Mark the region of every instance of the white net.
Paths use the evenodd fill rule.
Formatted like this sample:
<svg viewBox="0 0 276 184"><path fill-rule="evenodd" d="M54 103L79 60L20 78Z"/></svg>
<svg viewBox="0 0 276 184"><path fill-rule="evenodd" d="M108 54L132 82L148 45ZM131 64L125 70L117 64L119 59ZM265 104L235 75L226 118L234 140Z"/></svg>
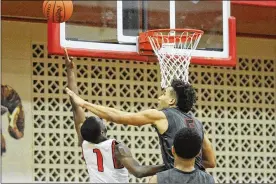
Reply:
<svg viewBox="0 0 276 184"><path fill-rule="evenodd" d="M164 88L168 87L173 79L179 79L183 81L188 83L189 70L189 66L191 58L191 54L193 50L195 50L198 44L203 33L202 31L184 30L170 30L166 31L157 31L152 35L148 37L152 47L160 63L161 77L161 87Z"/></svg>

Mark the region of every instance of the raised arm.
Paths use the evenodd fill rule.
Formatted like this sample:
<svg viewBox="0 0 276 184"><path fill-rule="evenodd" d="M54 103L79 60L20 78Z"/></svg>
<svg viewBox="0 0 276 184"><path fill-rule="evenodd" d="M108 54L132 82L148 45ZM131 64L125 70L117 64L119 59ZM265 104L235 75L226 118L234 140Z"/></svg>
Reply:
<svg viewBox="0 0 276 184"><path fill-rule="evenodd" d="M125 168L132 174L136 177L139 178L155 175L158 172L160 172L166 169L164 164L160 165L150 166L142 166L133 158L131 153L128 147L121 143L116 145L115 154L116 157Z"/></svg>
<svg viewBox="0 0 276 184"><path fill-rule="evenodd" d="M203 166L206 168L214 168L216 165L216 158L215 153L214 151L211 143L205 133L202 146L202 152Z"/></svg>
<svg viewBox="0 0 276 184"><path fill-rule="evenodd" d="M78 142L79 146L80 146L83 140L81 135L80 133L80 129L81 125L85 120L85 114L83 109L73 101L71 97L70 96L70 100L72 107L73 111L73 115L75 127L78 137ZM75 74L74 70L75 70L74 64L71 57L70 59L69 57L66 49L64 49L65 57L65 62L67 74L68 88L74 92L75 94L79 94L78 93L77 83L75 78Z"/></svg>
<svg viewBox="0 0 276 184"><path fill-rule="evenodd" d="M156 124L162 120L166 119L166 118L165 114L155 109L151 109L143 111L136 113L129 113L117 110L113 108L106 107L99 105L92 104L82 99L72 91L67 88L66 87L66 92L71 96L75 103L82 107L87 109L96 115L108 121L111 121L115 123L121 124L125 124L139 126L147 124Z"/></svg>

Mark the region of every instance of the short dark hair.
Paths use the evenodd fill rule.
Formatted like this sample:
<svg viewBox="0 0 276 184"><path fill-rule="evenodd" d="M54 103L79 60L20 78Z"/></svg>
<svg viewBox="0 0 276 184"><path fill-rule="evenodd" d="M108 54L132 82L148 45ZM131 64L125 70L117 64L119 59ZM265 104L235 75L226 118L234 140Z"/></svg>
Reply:
<svg viewBox="0 0 276 184"><path fill-rule="evenodd" d="M188 83L182 82L184 81L174 79L171 83L171 87L173 88L176 93L177 99L177 104L176 104L178 108L182 111L186 113L192 110L193 107L197 100L196 93L193 87Z"/></svg>
<svg viewBox="0 0 276 184"><path fill-rule="evenodd" d="M186 159L190 159L196 157L199 152L200 152L202 145L202 139L196 130L197 129L191 128L183 128L179 130L175 136L173 144L174 145L175 153L180 157Z"/></svg>
<svg viewBox="0 0 276 184"><path fill-rule="evenodd" d="M97 143L97 142L101 135L102 130L102 126L101 124L103 123L101 119L97 117L91 116L86 119L82 125L80 130L82 138L87 141L93 143Z"/></svg>

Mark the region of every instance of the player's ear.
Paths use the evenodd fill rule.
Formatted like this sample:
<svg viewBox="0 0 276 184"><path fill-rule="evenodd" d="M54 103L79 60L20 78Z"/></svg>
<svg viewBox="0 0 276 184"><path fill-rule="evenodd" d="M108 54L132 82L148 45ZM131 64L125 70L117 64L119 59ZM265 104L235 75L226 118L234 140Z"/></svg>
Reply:
<svg viewBox="0 0 276 184"><path fill-rule="evenodd" d="M102 131L101 129L101 135L105 136L107 132L107 129L103 129Z"/></svg>
<svg viewBox="0 0 276 184"><path fill-rule="evenodd" d="M169 100L169 105L176 105L177 101L177 95L173 88L171 86L169 89L168 87L170 99Z"/></svg>
<svg viewBox="0 0 276 184"><path fill-rule="evenodd" d="M175 151L174 146L172 146L171 150L174 157L175 157L175 153L176 155Z"/></svg>
<svg viewBox="0 0 276 184"><path fill-rule="evenodd" d="M169 105L175 105L176 103L176 99L175 98L171 98L169 102Z"/></svg>

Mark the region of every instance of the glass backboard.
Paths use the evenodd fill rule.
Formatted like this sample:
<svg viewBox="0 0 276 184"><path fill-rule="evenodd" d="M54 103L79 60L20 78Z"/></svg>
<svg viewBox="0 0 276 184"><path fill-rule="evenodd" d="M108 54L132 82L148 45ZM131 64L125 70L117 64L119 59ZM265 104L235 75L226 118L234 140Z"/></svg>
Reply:
<svg viewBox="0 0 276 184"><path fill-rule="evenodd" d="M235 65L235 40L236 36L235 23L235 19L230 16L230 1L211 1L201 0L179 1L165 1L73 1L74 5L74 11L72 16L69 21L59 24L49 23L48 30L48 48L49 54L63 54L61 47L68 47L69 54L77 56L108 58L147 61L152 59L138 54L137 49L137 37L139 33L148 30L157 29L190 28L203 30L204 34L200 41L196 51L193 52L192 63L231 66Z"/></svg>

